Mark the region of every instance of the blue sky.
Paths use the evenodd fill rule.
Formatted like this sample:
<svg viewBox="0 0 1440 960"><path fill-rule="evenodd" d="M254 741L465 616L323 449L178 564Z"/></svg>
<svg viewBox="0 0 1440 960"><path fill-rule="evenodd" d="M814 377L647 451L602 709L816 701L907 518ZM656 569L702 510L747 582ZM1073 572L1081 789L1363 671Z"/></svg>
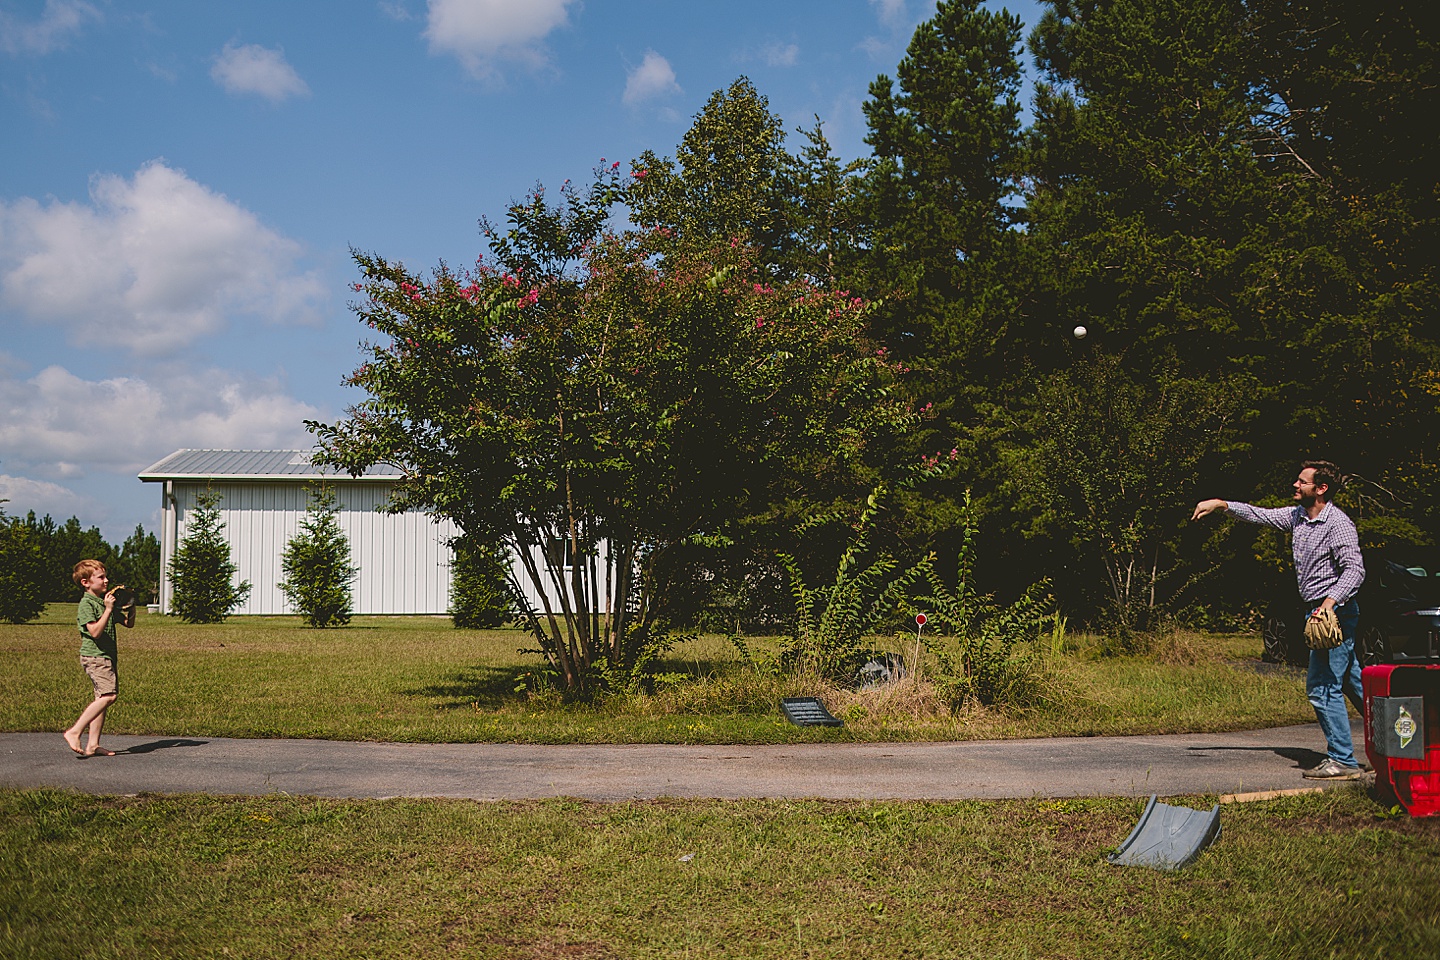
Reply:
<svg viewBox="0 0 1440 960"><path fill-rule="evenodd" d="M118 541L139 522L154 530L160 494L134 474L179 447L278 448L311 446L303 419L334 420L357 396L339 383L357 361L360 327L348 310L351 246L427 268L438 260L469 263L481 249L477 218L501 219L507 202L535 185L583 179L601 158L626 161L648 148L668 156L709 94L745 73L792 130L819 114L837 151L847 159L866 155L861 105L876 74L892 74L915 25L934 11L931 0L248 0L0 0L0 496L8 513L74 514ZM1032 27L1039 4L1017 0L1005 4Z"/></svg>

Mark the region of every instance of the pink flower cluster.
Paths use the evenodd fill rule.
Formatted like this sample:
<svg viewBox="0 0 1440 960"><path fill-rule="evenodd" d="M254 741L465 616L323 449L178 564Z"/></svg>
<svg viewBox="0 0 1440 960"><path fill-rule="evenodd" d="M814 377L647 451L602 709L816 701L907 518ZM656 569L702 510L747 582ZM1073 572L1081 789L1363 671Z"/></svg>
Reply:
<svg viewBox="0 0 1440 960"><path fill-rule="evenodd" d="M533 305L538 301L539 293L538 288L532 288L516 303L520 309L524 309Z"/></svg>

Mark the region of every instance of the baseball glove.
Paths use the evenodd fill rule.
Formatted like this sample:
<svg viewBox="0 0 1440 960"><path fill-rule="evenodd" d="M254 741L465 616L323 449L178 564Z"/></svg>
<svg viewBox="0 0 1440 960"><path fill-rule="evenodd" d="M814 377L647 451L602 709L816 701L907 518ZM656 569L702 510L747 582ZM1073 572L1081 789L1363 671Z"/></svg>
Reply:
<svg viewBox="0 0 1440 960"><path fill-rule="evenodd" d="M1339 646L1344 639L1337 617L1332 608L1318 608L1307 620L1303 631L1308 648L1318 650L1327 650Z"/></svg>

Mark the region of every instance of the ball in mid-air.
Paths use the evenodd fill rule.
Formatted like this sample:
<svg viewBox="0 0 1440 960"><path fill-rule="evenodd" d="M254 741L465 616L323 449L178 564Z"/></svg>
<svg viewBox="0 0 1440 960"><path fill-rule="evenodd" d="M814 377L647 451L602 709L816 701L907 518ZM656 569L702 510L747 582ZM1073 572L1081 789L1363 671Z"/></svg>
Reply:
<svg viewBox="0 0 1440 960"><path fill-rule="evenodd" d="M1076 339L1083 339L1088 335L1088 331L1086 327L1082 325L1078 325L1073 329L1073 334Z"/></svg>

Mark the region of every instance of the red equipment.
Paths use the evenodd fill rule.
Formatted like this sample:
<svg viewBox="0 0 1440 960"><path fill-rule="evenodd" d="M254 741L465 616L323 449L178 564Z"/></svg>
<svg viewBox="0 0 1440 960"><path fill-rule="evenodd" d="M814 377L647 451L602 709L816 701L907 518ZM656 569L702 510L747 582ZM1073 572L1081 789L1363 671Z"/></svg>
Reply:
<svg viewBox="0 0 1440 960"><path fill-rule="evenodd" d="M1409 664L1385 663L1362 668L1366 754L1376 773L1376 790L1383 803L1398 804L1414 817L1440 815L1440 663Z"/></svg>

